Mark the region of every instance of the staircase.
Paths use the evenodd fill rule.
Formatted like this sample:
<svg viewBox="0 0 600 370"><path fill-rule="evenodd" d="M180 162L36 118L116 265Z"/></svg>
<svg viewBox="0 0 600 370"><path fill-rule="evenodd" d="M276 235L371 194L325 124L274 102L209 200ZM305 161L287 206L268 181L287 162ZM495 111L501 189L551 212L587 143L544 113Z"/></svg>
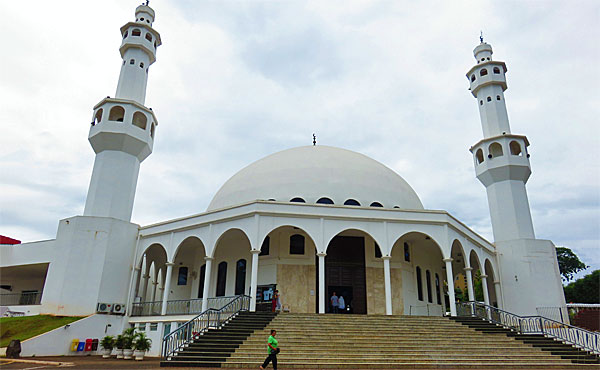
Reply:
<svg viewBox="0 0 600 370"><path fill-rule="evenodd" d="M266 357L266 342L271 329L276 329L281 351L278 357L279 367L283 369L303 368L320 369L328 368L343 369L416 369L435 369L439 368L456 369L544 369L599 368L595 362L573 363L584 358L565 358L530 342L531 338L524 340L517 336L511 336L501 328L489 327L485 330L442 317L347 315L285 314L277 315L265 328L255 330L247 339L237 345L235 352L223 357L224 361L219 366L226 368L257 368ZM193 366L191 361L185 365Z"/></svg>
<svg viewBox="0 0 600 370"><path fill-rule="evenodd" d="M583 350L539 334L530 335L517 333L476 317L453 317L452 319L477 331L488 334L495 334L514 338L523 343L550 353L563 359L567 359L576 364L600 364L600 360L598 356Z"/></svg>
<svg viewBox="0 0 600 370"><path fill-rule="evenodd" d="M266 312L259 312L253 313L246 311L242 311L221 329L217 330L210 330L191 343L169 359L160 362L160 367L221 367L221 365L253 332L262 330L275 317L276 313Z"/></svg>

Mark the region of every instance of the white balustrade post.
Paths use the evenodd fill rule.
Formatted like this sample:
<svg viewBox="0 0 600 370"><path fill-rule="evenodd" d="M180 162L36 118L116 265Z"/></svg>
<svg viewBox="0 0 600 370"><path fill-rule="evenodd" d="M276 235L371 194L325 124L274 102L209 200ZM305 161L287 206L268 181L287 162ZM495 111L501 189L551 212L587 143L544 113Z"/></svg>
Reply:
<svg viewBox="0 0 600 370"><path fill-rule="evenodd" d="M251 282L251 287L250 294L251 298L250 303L250 312L255 312L256 310L257 285L259 258L260 250L251 250L252 256Z"/></svg>
<svg viewBox="0 0 600 370"><path fill-rule="evenodd" d="M469 301L475 301L475 297L473 285L472 272L473 268L471 267L465 267L464 270L466 274L468 295Z"/></svg>
<svg viewBox="0 0 600 370"><path fill-rule="evenodd" d="M319 288L319 314L325 314L325 304L326 300L325 293L325 259L326 253L317 253L319 266L319 282L318 280Z"/></svg>
<svg viewBox="0 0 600 370"><path fill-rule="evenodd" d="M489 306L490 305L488 289L487 282L487 275L481 275L483 292L484 298L484 303Z"/></svg>
<svg viewBox="0 0 600 370"><path fill-rule="evenodd" d="M382 256L384 264L384 280L385 288L386 310L386 315L392 315L392 304L391 285L391 281L390 262L391 256Z"/></svg>
<svg viewBox="0 0 600 370"><path fill-rule="evenodd" d="M452 264L453 258L447 258L442 260L445 262L446 268L447 279L448 287L448 292L450 304L450 310L451 316L456 316L457 314L455 298L454 287L454 280L452 268Z"/></svg>
<svg viewBox="0 0 600 370"><path fill-rule="evenodd" d="M211 280L212 274L211 272L212 262L215 258L206 256L205 259L206 263L205 274L203 293L202 312L206 311L208 308L208 302L209 288L211 285Z"/></svg>
<svg viewBox="0 0 600 370"><path fill-rule="evenodd" d="M163 283L164 288L162 300L161 315L166 315L167 311L168 296L169 296L170 291L170 287L173 267L175 264L171 262L167 262L169 263L166 263L166 276L164 284Z"/></svg>

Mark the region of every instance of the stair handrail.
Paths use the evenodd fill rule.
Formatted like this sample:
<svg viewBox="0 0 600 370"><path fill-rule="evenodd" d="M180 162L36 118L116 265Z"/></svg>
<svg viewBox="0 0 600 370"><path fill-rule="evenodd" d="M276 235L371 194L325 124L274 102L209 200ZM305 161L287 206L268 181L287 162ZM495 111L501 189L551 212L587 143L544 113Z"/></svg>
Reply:
<svg viewBox="0 0 600 370"><path fill-rule="evenodd" d="M477 317L499 325L522 334L540 334L560 340L596 354L600 354L600 333L590 331L541 316L520 316L480 302L469 301L465 302L457 303L457 310L458 316L466 316Z"/></svg>
<svg viewBox="0 0 600 370"><path fill-rule="evenodd" d="M167 360L184 347L188 345L195 339L206 332L211 328L220 328L233 317L242 311L248 311L250 304L250 296L244 295L239 295L219 309L210 308L201 313L164 336L163 341L161 355L161 360Z"/></svg>

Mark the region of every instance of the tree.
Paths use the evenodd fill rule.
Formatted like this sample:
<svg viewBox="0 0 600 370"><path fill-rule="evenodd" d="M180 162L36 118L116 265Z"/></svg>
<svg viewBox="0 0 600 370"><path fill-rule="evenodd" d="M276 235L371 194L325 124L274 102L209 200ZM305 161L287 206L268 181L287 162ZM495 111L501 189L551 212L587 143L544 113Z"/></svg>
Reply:
<svg viewBox="0 0 600 370"><path fill-rule="evenodd" d="M600 304L600 270L596 270L591 273L569 284L564 288L565 298L568 303L591 303Z"/></svg>
<svg viewBox="0 0 600 370"><path fill-rule="evenodd" d="M590 266L586 266L582 261L580 261L576 254L566 247L556 247L557 258L559 267L560 273L564 281L569 281L573 279L573 275L580 271L587 269Z"/></svg>

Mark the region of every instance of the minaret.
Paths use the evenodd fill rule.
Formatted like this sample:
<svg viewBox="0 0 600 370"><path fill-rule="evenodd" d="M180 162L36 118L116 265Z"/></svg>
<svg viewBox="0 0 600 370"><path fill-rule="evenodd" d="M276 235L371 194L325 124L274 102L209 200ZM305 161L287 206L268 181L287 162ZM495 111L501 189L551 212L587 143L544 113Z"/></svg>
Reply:
<svg viewBox="0 0 600 370"><path fill-rule="evenodd" d="M486 188L496 250L497 271L485 271L489 278L493 278L494 285L500 288L496 290L501 297L496 297L504 310L521 315L537 315L538 307L557 307L566 308L560 274L557 262L555 247L551 241L535 239L528 199L525 185L531 173L528 150L529 142L525 136L512 134L510 130L504 94L507 87L505 75L507 71L505 63L492 60L492 47L481 39L481 43L474 49L474 55L477 62L467 73L472 94L476 98L479 109L484 138L469 149L473 153L476 176Z"/></svg>
<svg viewBox="0 0 600 370"><path fill-rule="evenodd" d="M505 63L492 60L492 47L482 41L474 50L474 55L478 63L466 73L470 83L470 89L478 104L484 137L470 149L474 156L476 175L486 188L495 241L510 240L524 238L535 238L526 189L525 185L531 173L528 150L529 142L525 136L511 134L503 91L507 90L506 75L507 69Z"/></svg>
<svg viewBox="0 0 600 370"><path fill-rule="evenodd" d="M130 222L136 188L140 163L151 154L157 121L152 109L144 106L149 67L156 61L156 48L161 45L160 34L151 27L155 17L154 10L146 4L137 7L135 13L135 22L130 22L121 27L122 43L119 51L123 59L115 98L106 97L94 107L93 118L88 139L96 154L92 176L85 205L84 216L110 217Z"/></svg>

